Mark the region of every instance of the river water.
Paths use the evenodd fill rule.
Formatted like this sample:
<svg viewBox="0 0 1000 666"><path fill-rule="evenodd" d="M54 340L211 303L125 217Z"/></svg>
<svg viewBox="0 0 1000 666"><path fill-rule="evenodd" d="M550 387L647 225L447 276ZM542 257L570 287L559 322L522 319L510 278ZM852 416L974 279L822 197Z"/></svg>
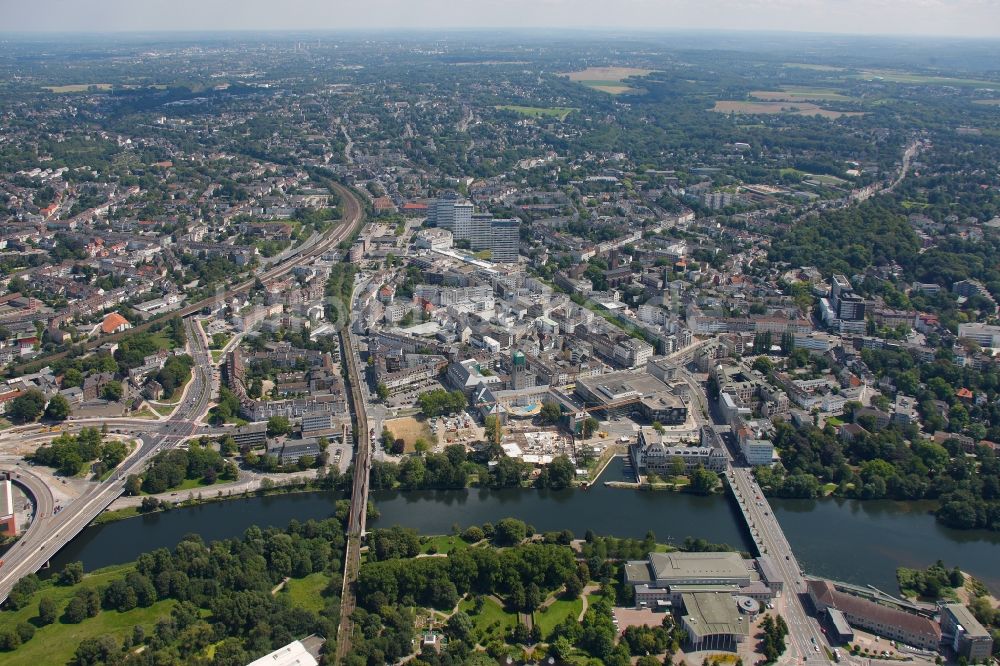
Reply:
<svg viewBox="0 0 1000 666"><path fill-rule="evenodd" d="M641 538L651 529L659 541L681 542L688 536L726 543L748 551L752 547L730 498L608 488L599 484L588 490L533 490L379 491L371 496L381 515L371 526L405 525L425 534L449 533L455 524L462 528L516 516L541 531L569 529L581 538L589 528L598 534ZM927 503L867 502L828 500L771 500L774 510L805 572L858 584L871 584L894 594L896 566L924 567L941 558L949 567L956 564L980 578L995 591L1000 591L1000 533L955 531L937 525ZM140 553L161 547L171 548L188 533L198 533L207 541L236 537L251 525L284 527L291 520L323 519L332 515L338 494L314 492L239 499L195 506L87 528L52 560L55 571L67 562L82 560L86 570L134 560ZM615 459L602 476L602 481L624 478L623 462Z"/></svg>

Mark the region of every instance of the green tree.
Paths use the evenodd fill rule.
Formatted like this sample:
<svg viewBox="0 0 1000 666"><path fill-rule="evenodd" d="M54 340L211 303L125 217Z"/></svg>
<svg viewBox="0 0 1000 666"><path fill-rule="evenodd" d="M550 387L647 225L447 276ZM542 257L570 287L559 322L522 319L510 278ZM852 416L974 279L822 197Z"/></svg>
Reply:
<svg viewBox="0 0 1000 666"><path fill-rule="evenodd" d="M29 389L13 400L8 410L8 414L12 421L19 423L27 423L36 421L43 413L46 403L45 395L39 390L35 389Z"/></svg>
<svg viewBox="0 0 1000 666"><path fill-rule="evenodd" d="M600 424L596 418L589 416L584 419L581 425L581 433L583 438L586 439L590 438L597 430Z"/></svg>
<svg viewBox="0 0 1000 666"><path fill-rule="evenodd" d="M71 414L71 407L69 402L62 394L56 394L50 400L44 412L46 418L55 421L64 421Z"/></svg>
<svg viewBox="0 0 1000 666"><path fill-rule="evenodd" d="M57 617L58 613L56 604L51 597L45 596L40 599L39 602L38 621L40 625L47 625L53 623Z"/></svg>
<svg viewBox="0 0 1000 666"><path fill-rule="evenodd" d="M101 397L105 400L112 402L116 402L121 400L123 395L123 388L121 383L113 380L105 384L101 392Z"/></svg>
<svg viewBox="0 0 1000 666"><path fill-rule="evenodd" d="M267 426L267 435L272 437L292 433L292 428L291 423L287 417L278 415L268 419Z"/></svg>
<svg viewBox="0 0 1000 666"><path fill-rule="evenodd" d="M137 475L131 474L126 479L124 490L125 495L130 496L138 496L141 492L141 479Z"/></svg>
<svg viewBox="0 0 1000 666"><path fill-rule="evenodd" d="M59 574L57 578L57 583L62 586L73 586L78 584L83 580L84 572L83 565L81 561L76 561L67 564Z"/></svg>
<svg viewBox="0 0 1000 666"><path fill-rule="evenodd" d="M550 401L545 401L542 405L540 413L540 420L546 424L557 424L561 417L561 409L558 403Z"/></svg>
<svg viewBox="0 0 1000 666"><path fill-rule="evenodd" d="M718 475L712 471L705 469L701 464L690 473L690 483L688 487L691 492L702 494L709 494L713 492L718 482Z"/></svg>

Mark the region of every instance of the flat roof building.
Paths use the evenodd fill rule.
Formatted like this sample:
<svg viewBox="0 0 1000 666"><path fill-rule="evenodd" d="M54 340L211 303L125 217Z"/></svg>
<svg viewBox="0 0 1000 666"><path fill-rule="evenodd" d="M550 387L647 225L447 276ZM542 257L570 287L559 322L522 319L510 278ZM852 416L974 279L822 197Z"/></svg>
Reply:
<svg viewBox="0 0 1000 666"><path fill-rule="evenodd" d="M577 379L575 392L588 406L605 408L607 412L627 411L638 411L644 419L658 422L664 425L682 425L688 420L688 408L684 401L673 392L667 384L646 372L621 371Z"/></svg>
<svg viewBox="0 0 1000 666"><path fill-rule="evenodd" d="M961 604L946 604L941 607L941 627L944 635L951 638L951 647L957 655L963 656L970 662L986 661L992 655L993 641L992 636L972 614L967 607Z"/></svg>
<svg viewBox="0 0 1000 666"><path fill-rule="evenodd" d="M832 608L840 611L850 625L921 649L937 651L942 634L941 627L930 619L882 605L838 590L829 581L811 580L807 582L808 594L818 612L825 612Z"/></svg>
<svg viewBox="0 0 1000 666"><path fill-rule="evenodd" d="M682 595L684 609L682 617L683 626L688 636L688 650L726 650L735 652L739 643L746 639L749 634L750 618L741 612L733 595L717 592L687 593Z"/></svg>
<svg viewBox="0 0 1000 666"><path fill-rule="evenodd" d="M314 652L318 654L318 650L324 642L316 637L310 637L300 641L295 641L264 656L252 662L247 666L318 666L318 662ZM318 646L311 650L312 645L306 646L307 642L318 643Z"/></svg>

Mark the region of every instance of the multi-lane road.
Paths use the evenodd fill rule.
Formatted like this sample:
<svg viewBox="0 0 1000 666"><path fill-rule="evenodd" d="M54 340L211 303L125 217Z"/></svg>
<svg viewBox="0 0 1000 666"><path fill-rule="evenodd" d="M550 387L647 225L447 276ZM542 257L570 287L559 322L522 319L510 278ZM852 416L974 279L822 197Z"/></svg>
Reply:
<svg viewBox="0 0 1000 666"><path fill-rule="evenodd" d="M789 628L788 648L782 659L782 663L815 664L829 664L828 651L832 651L817 623L807 614L805 606L807 594L804 577L792 550L765 497L755 482L751 467L736 467L731 463L727 472L733 492L761 553L768 555L783 584L783 593L775 602L777 612L784 617Z"/></svg>
<svg viewBox="0 0 1000 666"><path fill-rule="evenodd" d="M22 577L39 569L124 491L125 480L128 475L141 473L149 457L162 449L171 447L191 435L195 428L194 422L207 410L212 388L211 358L200 326L191 320L186 320L185 325L191 352L195 361L192 378L181 405L157 432L144 434L138 440L139 449L125 461L119 469L106 480L96 485L57 514L47 504L47 500L35 497L38 506L35 519L29 529L6 555L0 571L0 599L5 600L14 584Z"/></svg>
<svg viewBox="0 0 1000 666"><path fill-rule="evenodd" d="M769 556L783 584L783 593L775 602L776 611L784 617L789 628L788 648L779 661L784 664L830 664L828 655L833 653L818 625L806 611L807 595L804 577L790 545L767 500L754 480L752 468L741 464L728 448L724 448L728 460L726 475L758 551ZM689 362L695 349L691 347L677 355L680 375L690 387L696 422L700 425L708 425L718 432L725 432L730 429L718 417L717 410L712 410L701 383L683 364Z"/></svg>
<svg viewBox="0 0 1000 666"><path fill-rule="evenodd" d="M167 420L148 422L137 440L139 447L108 479L94 486L55 515L51 506L44 506L46 494L39 489L38 512L31 526L14 547L6 553L0 571L0 602L5 601L14 584L22 577L39 569L123 492L126 478L132 474L141 474L150 457L162 449L172 448L201 429L198 422L208 409L214 387L213 364L204 330L191 316L216 303L218 296L185 307L174 313L184 318L190 352L194 360L192 376L178 407ZM344 212L342 222L321 237L313 239L273 267L257 271L252 279L231 287L219 296L226 298L251 288L258 279L264 281L279 277L326 252L339 243L350 239L363 220L363 209L357 197L346 187L335 185Z"/></svg>

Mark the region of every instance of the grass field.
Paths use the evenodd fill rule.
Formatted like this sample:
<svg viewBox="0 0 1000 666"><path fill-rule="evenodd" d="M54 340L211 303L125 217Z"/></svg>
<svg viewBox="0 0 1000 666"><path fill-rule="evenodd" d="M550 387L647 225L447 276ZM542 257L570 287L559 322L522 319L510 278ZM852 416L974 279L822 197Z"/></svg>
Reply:
<svg viewBox="0 0 1000 666"><path fill-rule="evenodd" d="M788 102L805 101L856 101L855 98L845 95L832 88L818 88L798 86L785 86L779 91L754 91L750 93L751 97L764 101L784 101Z"/></svg>
<svg viewBox="0 0 1000 666"><path fill-rule="evenodd" d="M502 105L495 107L499 110L511 111L528 117L539 118L556 118L561 121L565 119L570 113L576 110L575 108L565 107L537 107L513 105Z"/></svg>
<svg viewBox="0 0 1000 666"><path fill-rule="evenodd" d="M475 624L475 634L480 644L485 644L492 638L502 639L516 624L517 620L516 615L505 611L495 600L486 597L482 609L478 614L474 613L474 602L470 599L464 599L459 604L458 609L467 613Z"/></svg>
<svg viewBox="0 0 1000 666"><path fill-rule="evenodd" d="M721 113L752 114L774 114L785 113L809 116L818 115L825 118L834 119L846 116L855 116L864 115L863 112L845 112L828 110L809 102L760 102L725 100L721 100L716 102L711 111Z"/></svg>
<svg viewBox="0 0 1000 666"><path fill-rule="evenodd" d="M43 86L44 89L54 93L72 93L85 92L93 88L102 91L111 91L112 85L108 83L95 83L93 84L75 84L56 86Z"/></svg>
<svg viewBox="0 0 1000 666"><path fill-rule="evenodd" d="M626 78L646 76L655 70L627 67L589 67L583 70L564 74L571 80L594 89L614 95L622 94L636 90L630 86L622 83Z"/></svg>
<svg viewBox="0 0 1000 666"><path fill-rule="evenodd" d="M153 404L149 403L151 408L157 414L161 416L169 416L176 408L176 403L172 404L162 405Z"/></svg>
<svg viewBox="0 0 1000 666"><path fill-rule="evenodd" d="M827 65L803 63L784 63L783 66L789 68L795 68L812 70L817 71L843 71L843 68Z"/></svg>
<svg viewBox="0 0 1000 666"><path fill-rule="evenodd" d="M421 553L428 554L445 554L468 548L470 546L458 536L448 535L431 536L421 546Z"/></svg>
<svg viewBox="0 0 1000 666"><path fill-rule="evenodd" d="M875 70L864 70L856 77L868 80L878 80L904 84L925 85L942 85L962 87L995 87L1000 86L1000 82L977 79L969 79L917 74L896 70L879 69Z"/></svg>
<svg viewBox="0 0 1000 666"><path fill-rule="evenodd" d="M317 572L300 579L292 579L287 582L281 593L288 596L293 605L316 612L322 611L326 604L326 599L322 596L322 592L330 581L330 577L325 573Z"/></svg>
<svg viewBox="0 0 1000 666"><path fill-rule="evenodd" d="M98 515L92 523L95 525L116 521L141 515L139 507L127 507L121 509L110 511L105 511Z"/></svg>
<svg viewBox="0 0 1000 666"><path fill-rule="evenodd" d="M574 600L558 599L548 606L540 610L534 614L534 621L541 631L543 639L547 639L551 634L555 627L567 617L571 617L575 620L579 615L582 610L582 599L578 598Z"/></svg>
<svg viewBox="0 0 1000 666"><path fill-rule="evenodd" d="M433 444L436 438L435 437L426 421L422 421L412 417L403 417L385 421L384 424L396 439L403 439L405 444L404 452L415 452L415 443L417 439L423 439L429 444Z"/></svg>
<svg viewBox="0 0 1000 666"><path fill-rule="evenodd" d="M804 174L804 178L809 181L813 181L828 186L837 186L845 184L847 181L835 176L827 174L810 174Z"/></svg>
<svg viewBox="0 0 1000 666"><path fill-rule="evenodd" d="M65 664L71 660L78 644L84 639L107 635L113 636L120 642L123 637L131 633L135 625L144 625L148 635L152 633L153 625L158 618L170 615L170 609L177 603L172 600L158 602L147 608L139 608L123 613L115 611L103 611L93 618L89 618L78 624L64 624L58 619L52 624L38 628L33 638L13 651L0 656L0 663L19 664ZM7 611L0 613L0 628L12 628L21 622L29 622L37 616L39 599L49 597L55 601L60 616L76 588L59 587L46 580L27 606L18 611ZM99 570L87 575L81 587L98 587L106 584L131 569L131 564Z"/></svg>
<svg viewBox="0 0 1000 666"><path fill-rule="evenodd" d="M203 484L202 479L185 479L182 483L175 487L167 489L165 492L173 492L177 493L177 497L170 500L182 501L187 499L187 492L199 491L207 488L211 488L213 484ZM181 495L182 491L186 494ZM143 495L149 494L144 492Z"/></svg>

